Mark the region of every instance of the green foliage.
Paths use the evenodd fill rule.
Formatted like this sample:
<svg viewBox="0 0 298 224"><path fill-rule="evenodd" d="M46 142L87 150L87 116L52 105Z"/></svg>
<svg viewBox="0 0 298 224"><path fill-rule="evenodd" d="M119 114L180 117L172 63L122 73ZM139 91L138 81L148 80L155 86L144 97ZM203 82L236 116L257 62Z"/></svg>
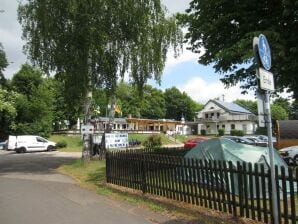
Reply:
<svg viewBox="0 0 298 224"><path fill-rule="evenodd" d="M40 86L43 81L42 75L41 71L35 68L28 64L23 64L19 72L13 76L11 83L12 86L15 91L21 94L28 96L34 95L34 93L39 86Z"/></svg>
<svg viewBox="0 0 298 224"><path fill-rule="evenodd" d="M164 94L166 109L166 118L171 119L181 120L182 114L186 120L192 120L195 116L195 114L201 107L202 106L192 100L185 92L181 93L176 87L173 87L169 89L166 89Z"/></svg>
<svg viewBox="0 0 298 224"><path fill-rule="evenodd" d="M60 142L66 142L67 144L68 145L64 148L60 148L59 151L72 152L81 152L83 147L83 143L81 137L82 136L76 136L58 135L53 135L49 137L49 141L50 140L57 143Z"/></svg>
<svg viewBox="0 0 298 224"><path fill-rule="evenodd" d="M267 135L267 128L265 127L257 127L256 133L254 134L261 135Z"/></svg>
<svg viewBox="0 0 298 224"><path fill-rule="evenodd" d="M265 34L268 39L271 48L272 56L272 73L274 74L276 89L281 92L286 88L294 92L294 98L297 99L298 95L298 84L297 79L298 63L296 63L298 56L298 50L297 46L298 38L297 15L298 5L296 1L285 1L277 0L268 4L268 1L262 0L238 1L221 1L199 0L192 0L189 7L184 15L180 15L180 21L189 28L185 39L190 42L192 51L200 54L198 62L205 65L212 64L216 72L225 75L222 79L223 83L230 86L240 83L244 89L257 86L257 80L255 76L255 70L256 66L253 62L253 54L252 45L253 37L257 36L261 33Z"/></svg>
<svg viewBox="0 0 298 224"><path fill-rule="evenodd" d="M256 115L258 114L257 102L256 101L248 100L244 100L238 99L233 102L235 103L251 112L252 113Z"/></svg>
<svg viewBox="0 0 298 224"><path fill-rule="evenodd" d="M20 96L20 95L12 91L5 90L1 88L0 89L0 139L6 139L10 132L14 130L15 128L15 119L17 115L16 102Z"/></svg>
<svg viewBox="0 0 298 224"><path fill-rule="evenodd" d="M63 74L60 78L64 81L65 87L72 99L84 99L89 88L89 81L108 90L111 95L115 93L117 80L128 71L132 82L137 85L139 92L149 78L153 78L159 83L164 66L169 46L173 46L176 54L182 39L182 32L178 28L175 17L166 18L164 10L159 1L153 0L140 1L136 0L125 0L116 3L108 0L99 1L91 0L87 3L83 0L63 1L49 0L43 1L33 0L20 5L18 11L18 17L23 29L23 36L26 41L26 51L34 62L45 71L56 71Z"/></svg>
<svg viewBox="0 0 298 224"><path fill-rule="evenodd" d="M244 134L245 134L243 130L232 129L230 132L231 136L244 136Z"/></svg>
<svg viewBox="0 0 298 224"><path fill-rule="evenodd" d="M145 141L143 144L145 148L150 149L157 149L161 147L162 143L161 137L158 135L150 135Z"/></svg>
<svg viewBox="0 0 298 224"><path fill-rule="evenodd" d="M298 120L298 99L297 99L291 104L290 113L290 119L294 120Z"/></svg>
<svg viewBox="0 0 298 224"><path fill-rule="evenodd" d="M219 129L218 130L218 134L219 136L223 136L225 133L225 129L221 128Z"/></svg>
<svg viewBox="0 0 298 224"><path fill-rule="evenodd" d="M6 86L6 80L3 73L4 69L8 66L8 62L7 61L5 52L4 52L2 44L0 42L0 87L2 87Z"/></svg>
<svg viewBox="0 0 298 224"><path fill-rule="evenodd" d="M271 107L271 116L273 120L287 120L288 118L288 114L286 110L281 106L277 104L272 104Z"/></svg>
<svg viewBox="0 0 298 224"><path fill-rule="evenodd" d="M15 74L12 80L12 88L20 93L20 97L17 98L16 103L17 115L15 121L15 134L37 134L45 137L49 136L52 130L53 112L53 90L51 87L50 82L47 82L47 79L42 78L42 73L39 71L28 65L24 65L19 72ZM29 88L24 88L27 86Z"/></svg>
<svg viewBox="0 0 298 224"><path fill-rule="evenodd" d="M206 136L206 132L207 133L205 129L201 129L200 133L202 136Z"/></svg>
<svg viewBox="0 0 298 224"><path fill-rule="evenodd" d="M60 140L62 141L58 141L56 144L56 146L59 150L59 148L66 148L67 147L67 143L66 140Z"/></svg>

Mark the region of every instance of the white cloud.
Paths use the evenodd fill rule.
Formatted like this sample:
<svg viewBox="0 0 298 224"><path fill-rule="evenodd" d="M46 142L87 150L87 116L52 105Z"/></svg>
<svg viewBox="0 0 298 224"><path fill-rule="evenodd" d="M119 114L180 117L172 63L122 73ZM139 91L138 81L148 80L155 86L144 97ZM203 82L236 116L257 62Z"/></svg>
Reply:
<svg viewBox="0 0 298 224"><path fill-rule="evenodd" d="M184 84L185 85L178 86L178 89L185 92L193 99L198 102L202 103L206 103L208 100L213 99L218 97L222 100L224 94L224 100L228 102L231 102L237 99L251 100L255 100L254 94L253 92L249 92L249 93L245 95L241 94L241 90L239 86L239 85L232 87L228 89L225 89L224 85L219 81L208 83L203 79L200 77L193 77Z"/></svg>

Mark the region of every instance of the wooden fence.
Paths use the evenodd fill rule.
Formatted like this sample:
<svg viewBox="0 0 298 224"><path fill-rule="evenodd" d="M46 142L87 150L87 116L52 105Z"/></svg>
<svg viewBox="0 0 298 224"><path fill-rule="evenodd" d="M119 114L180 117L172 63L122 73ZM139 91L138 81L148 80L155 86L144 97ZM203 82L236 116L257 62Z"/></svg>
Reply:
<svg viewBox="0 0 298 224"><path fill-rule="evenodd" d="M260 221L270 224L273 220L271 197L271 181L270 170L268 166L246 163L237 163L217 161L206 161L190 159L186 159L182 157L152 154L136 152L108 152L106 155L106 174L107 182L118 185L139 190L143 192L166 197L175 200L177 200L233 214L235 216L245 217ZM278 205L279 223L295 223L298 219L297 215L298 197L297 193L298 177L298 173L297 169L286 169L283 167L275 167L276 173L276 178Z"/></svg>

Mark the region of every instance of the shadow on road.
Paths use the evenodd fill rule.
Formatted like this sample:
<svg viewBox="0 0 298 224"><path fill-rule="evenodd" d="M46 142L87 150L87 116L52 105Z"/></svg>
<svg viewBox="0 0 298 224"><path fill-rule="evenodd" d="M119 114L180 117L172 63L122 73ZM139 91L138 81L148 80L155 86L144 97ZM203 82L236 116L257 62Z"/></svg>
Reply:
<svg viewBox="0 0 298 224"><path fill-rule="evenodd" d="M45 174L54 173L57 168L62 165L70 162L78 158L78 156L71 155L67 156L58 152L57 150L53 152L38 152L30 153L18 154L14 152L5 152L0 154L0 175L5 175L11 173L22 173Z"/></svg>

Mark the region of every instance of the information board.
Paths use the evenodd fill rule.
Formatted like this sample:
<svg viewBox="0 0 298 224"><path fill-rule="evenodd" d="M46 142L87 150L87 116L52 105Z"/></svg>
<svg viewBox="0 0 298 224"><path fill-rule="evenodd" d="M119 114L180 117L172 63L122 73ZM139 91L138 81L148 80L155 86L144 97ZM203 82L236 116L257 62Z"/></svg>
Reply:
<svg viewBox="0 0 298 224"><path fill-rule="evenodd" d="M105 139L106 149L124 148L127 148L128 146L128 133L109 133L105 134Z"/></svg>

